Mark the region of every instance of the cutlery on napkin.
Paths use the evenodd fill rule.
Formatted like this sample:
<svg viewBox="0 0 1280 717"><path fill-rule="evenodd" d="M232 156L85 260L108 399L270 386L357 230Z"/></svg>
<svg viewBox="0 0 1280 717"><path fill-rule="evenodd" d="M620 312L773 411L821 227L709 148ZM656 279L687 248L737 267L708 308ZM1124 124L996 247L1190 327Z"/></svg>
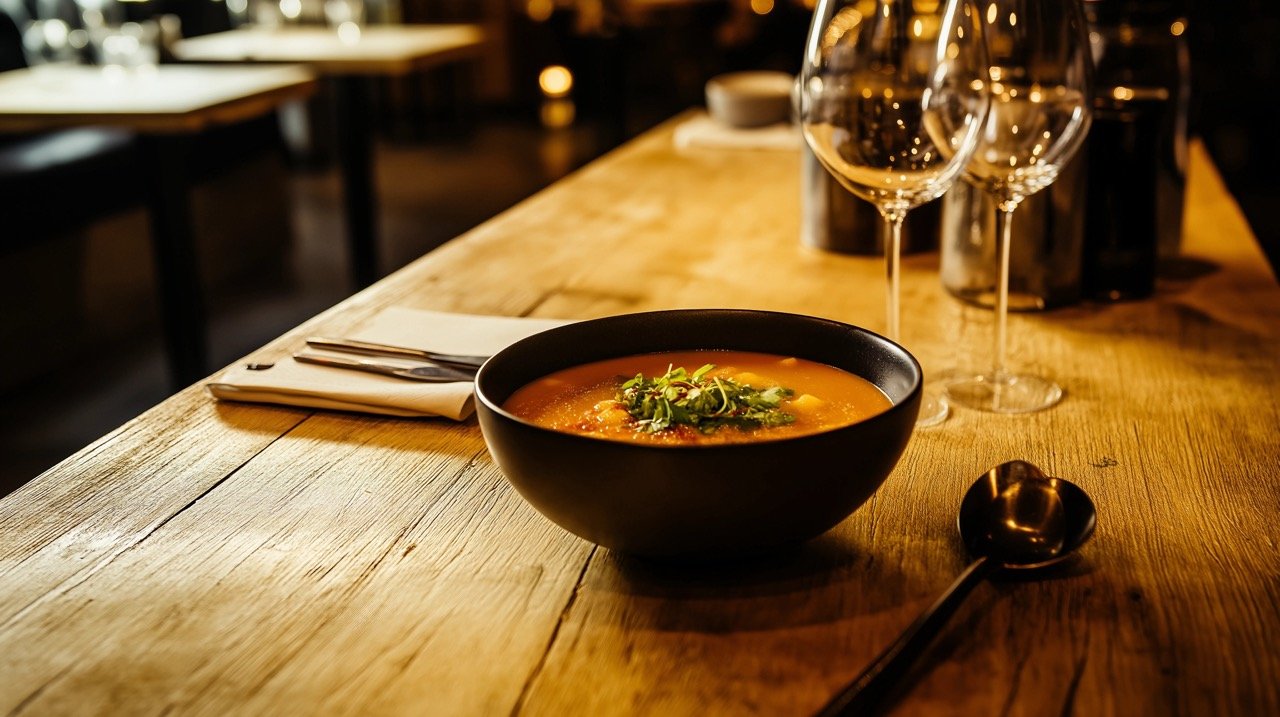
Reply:
<svg viewBox="0 0 1280 717"><path fill-rule="evenodd" d="M298 362L287 357L263 369L263 364L238 364L210 380L206 389L219 400L257 402L408 417L441 416L462 421L473 412L473 384L469 382L429 383ZM345 337L362 341L463 355L490 355L522 338L569 322L559 320L454 314L391 306L375 315L367 325ZM405 367L422 366L423 361L404 361Z"/></svg>

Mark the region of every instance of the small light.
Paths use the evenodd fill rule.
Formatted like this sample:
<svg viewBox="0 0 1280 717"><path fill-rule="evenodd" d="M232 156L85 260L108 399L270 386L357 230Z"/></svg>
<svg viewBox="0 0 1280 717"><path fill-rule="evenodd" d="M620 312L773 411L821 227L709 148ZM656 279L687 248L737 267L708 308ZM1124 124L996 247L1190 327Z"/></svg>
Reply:
<svg viewBox="0 0 1280 717"><path fill-rule="evenodd" d="M280 0L279 5L280 11L283 16L289 19L296 19L300 16L302 8L301 4L301 0Z"/></svg>
<svg viewBox="0 0 1280 717"><path fill-rule="evenodd" d="M1186 26L1184 22L1178 19L1171 24L1170 29L1171 34L1176 37L1181 35L1186 31Z"/></svg>
<svg viewBox="0 0 1280 717"><path fill-rule="evenodd" d="M774 0L750 0L750 7L755 14L763 16L772 12L775 5Z"/></svg>
<svg viewBox="0 0 1280 717"><path fill-rule="evenodd" d="M525 10L528 17L535 22L543 22L549 19L552 15L554 11L554 4L553 0L529 0L526 4Z"/></svg>
<svg viewBox="0 0 1280 717"><path fill-rule="evenodd" d="M1117 86L1112 91L1112 95L1116 100L1125 101L1133 99L1135 95L1134 91L1132 89L1122 86Z"/></svg>
<svg viewBox="0 0 1280 717"><path fill-rule="evenodd" d="M923 35L924 29L924 25L923 20L918 17L912 22L912 35L917 38L919 38Z"/></svg>
<svg viewBox="0 0 1280 717"><path fill-rule="evenodd" d="M1017 26L1017 16L1015 12L1009 12L1009 26Z"/></svg>
<svg viewBox="0 0 1280 717"><path fill-rule="evenodd" d="M52 19L44 22L42 27L45 43L52 48L61 48L67 44L70 30L69 26L63 21L58 19Z"/></svg>
<svg viewBox="0 0 1280 717"><path fill-rule="evenodd" d="M352 45L358 44L361 38L361 28L357 23L350 21L344 21L337 26L337 35L339 39L343 44Z"/></svg>
<svg viewBox="0 0 1280 717"><path fill-rule="evenodd" d="M573 88L573 76L568 68L558 65L553 65L545 68L541 71L538 81L542 92L548 97L556 98L568 95Z"/></svg>
<svg viewBox="0 0 1280 717"><path fill-rule="evenodd" d="M987 24L995 24L998 14L998 10L995 3L988 4L986 15Z"/></svg>

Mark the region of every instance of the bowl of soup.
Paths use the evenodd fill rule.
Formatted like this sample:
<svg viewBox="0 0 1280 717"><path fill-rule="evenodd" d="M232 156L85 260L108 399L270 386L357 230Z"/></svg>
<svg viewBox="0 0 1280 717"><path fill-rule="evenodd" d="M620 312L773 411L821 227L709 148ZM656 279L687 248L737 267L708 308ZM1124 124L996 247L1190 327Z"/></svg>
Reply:
<svg viewBox="0 0 1280 717"><path fill-rule="evenodd" d="M919 408L922 374L917 361L901 346L862 328L816 317L761 311L717 309L649 312L584 321L552 329L517 342L490 358L476 376L476 410L488 449L507 479L532 506L566 531L610 549L651 557L715 557L759 553L808 540L836 526L868 499L892 471L909 440Z"/></svg>

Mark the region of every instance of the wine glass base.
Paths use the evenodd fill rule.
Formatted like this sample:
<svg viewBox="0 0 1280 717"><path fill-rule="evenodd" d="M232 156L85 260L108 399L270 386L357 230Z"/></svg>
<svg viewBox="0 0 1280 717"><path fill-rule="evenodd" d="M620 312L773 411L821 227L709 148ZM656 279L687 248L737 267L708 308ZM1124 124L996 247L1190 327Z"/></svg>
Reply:
<svg viewBox="0 0 1280 717"><path fill-rule="evenodd" d="M939 425L947 419L950 413L949 404L943 390L937 386L927 384L923 389L920 407L916 422L916 428L926 428Z"/></svg>
<svg viewBox="0 0 1280 717"><path fill-rule="evenodd" d="M983 411L1008 414L1032 413L1052 407L1062 399L1063 391L1056 383L1037 376L1022 374L1001 373L997 374L981 374L955 378L946 384L946 394L949 399L962 406Z"/></svg>

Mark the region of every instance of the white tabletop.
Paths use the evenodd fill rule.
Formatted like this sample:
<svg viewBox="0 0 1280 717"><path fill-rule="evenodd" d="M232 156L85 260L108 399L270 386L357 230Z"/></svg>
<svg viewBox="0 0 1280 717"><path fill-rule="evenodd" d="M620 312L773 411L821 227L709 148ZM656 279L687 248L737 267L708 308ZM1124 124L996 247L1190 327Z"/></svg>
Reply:
<svg viewBox="0 0 1280 717"><path fill-rule="evenodd" d="M293 66L264 67L200 66L163 66L133 70L76 65L48 65L0 73L0 130L32 130L87 124L122 126L145 132L174 132L195 131L209 125L240 121L269 111L283 102L312 92L314 77L304 68Z"/></svg>
<svg viewBox="0 0 1280 717"><path fill-rule="evenodd" d="M210 62L284 62L305 64L318 73L327 75L360 74L398 75L442 63L477 55L484 42L484 32L476 25L378 25L337 29L315 26L287 26L275 28L245 28L182 40L174 48L175 56L185 61Z"/></svg>

